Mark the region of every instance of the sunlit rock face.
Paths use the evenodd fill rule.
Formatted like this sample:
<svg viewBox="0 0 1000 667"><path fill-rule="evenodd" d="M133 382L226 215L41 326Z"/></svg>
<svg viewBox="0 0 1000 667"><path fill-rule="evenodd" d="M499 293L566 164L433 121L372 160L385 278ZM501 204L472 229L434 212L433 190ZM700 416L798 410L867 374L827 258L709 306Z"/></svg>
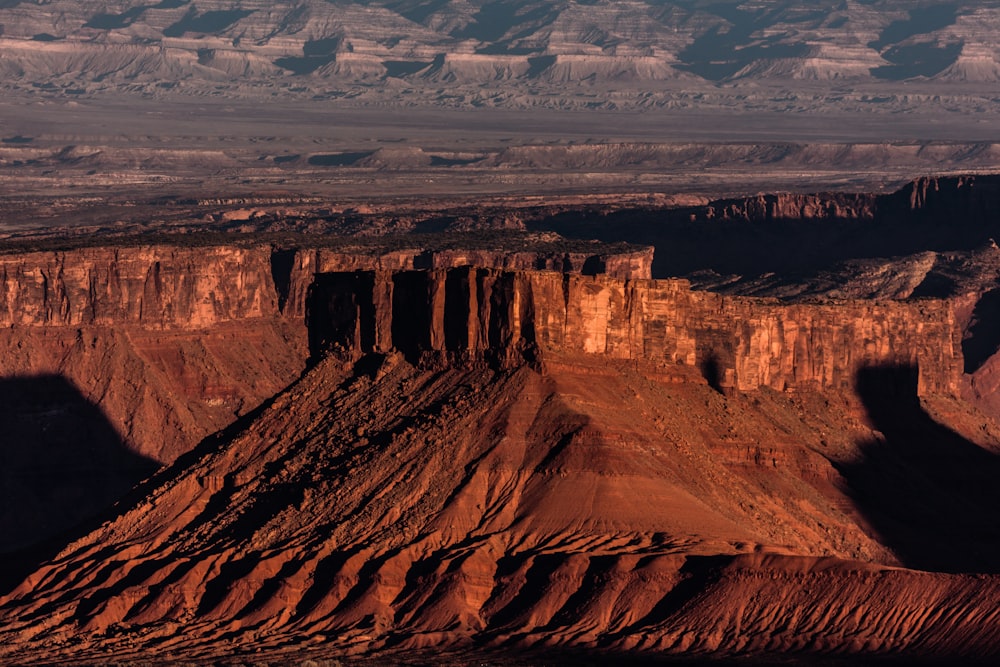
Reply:
<svg viewBox="0 0 1000 667"><path fill-rule="evenodd" d="M912 366L920 370L919 392L953 395L958 391L962 357L956 346L958 327L949 302L932 299L919 303L856 301L809 304L784 304L776 300L724 296L692 291L684 280L621 280L543 272L513 272L463 267L447 270L318 274L313 290L311 321L325 329L325 343L361 353L432 352L491 355L499 359L544 358L548 352L593 355L685 365L711 371L710 383L721 389L745 391L768 387L779 391L852 387L856 374L865 367L880 365Z"/></svg>
<svg viewBox="0 0 1000 667"><path fill-rule="evenodd" d="M995 571L992 516L965 510L995 503L997 431L979 428L976 413L957 396L962 367L959 328L950 300L885 301L843 300L796 304L691 291L687 282L465 266L421 270L373 268L311 274L300 330L309 338L309 368L265 404L147 481L90 532L59 544L55 556L5 588L0 654L12 661L138 657L158 647L174 658L230 655L233 643L278 660L289 645L317 656L377 655L424 649L499 652L548 648L712 657L799 651L805 638L810 654L891 652L916 657L989 654L1000 642L988 613L998 598L995 576L921 572ZM253 318L245 318L228 344L245 352ZM795 613L792 625L775 607Z"/></svg>
<svg viewBox="0 0 1000 667"><path fill-rule="evenodd" d="M97 244L102 235L28 240L33 250L0 255L0 423L3 427L0 658L13 663L140 661L152 653L176 661L248 659L278 663L294 658L392 658L422 650L509 659L509 651L638 652L656 659L892 654L903 659L982 658L1000 652L996 623L1000 429L992 391L1000 364L997 296L1000 256L992 237L996 178L919 179L890 195L758 195L660 210L580 211L559 208L519 219L530 245L501 250L420 247L418 233L369 246L314 243L257 242L251 232L218 243L224 225L292 224L234 207L217 213L159 244L128 237L115 248ZM650 277L691 263L726 281L721 292L692 289L692 279ZM604 229L643 245L572 244L561 232L583 235ZM806 248L825 261L810 274L794 271ZM360 224L333 218L296 224ZM668 260L654 268L652 244Z"/></svg>

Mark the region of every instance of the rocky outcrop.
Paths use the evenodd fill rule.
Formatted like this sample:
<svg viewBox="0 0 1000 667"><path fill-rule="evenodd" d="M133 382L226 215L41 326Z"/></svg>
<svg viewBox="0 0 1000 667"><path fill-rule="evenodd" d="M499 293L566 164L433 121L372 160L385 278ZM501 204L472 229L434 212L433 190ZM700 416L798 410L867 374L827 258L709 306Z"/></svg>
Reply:
<svg viewBox="0 0 1000 667"><path fill-rule="evenodd" d="M924 177L913 180L891 194L881 195L866 193L780 194L764 194L745 198L717 200L692 212L692 218L700 220L728 220L761 223L782 220L826 220L896 222L903 220L910 222L961 220L964 226L980 222L994 223L996 202L1000 199L1000 180L995 176L966 175L951 177ZM800 147L789 147L789 152L798 152ZM826 155L827 160L837 159L835 154ZM814 146L806 150L816 151L818 147ZM985 151L990 147L978 147Z"/></svg>
<svg viewBox="0 0 1000 667"><path fill-rule="evenodd" d="M850 387L860 369L873 366L905 366L918 368L920 392L956 395L963 364L954 315L948 302L931 300L910 303L867 301L850 301L787 305L776 300L726 296L692 291L684 280L620 280L604 276L590 277L541 272L516 272L469 268L448 270L360 272L318 275L309 310L315 355L330 346L362 352L386 352L396 349L413 356L430 351L490 356L504 361L554 352L594 354L620 359L640 359L699 367L710 384L721 390L747 391L763 387L787 391Z"/></svg>
<svg viewBox="0 0 1000 667"><path fill-rule="evenodd" d="M602 274L621 279L651 278L653 247L611 253L559 252L509 252L494 250L438 250L406 249L378 253L341 251L329 249L308 249L295 252L289 272L287 304L283 307L286 315L293 318L303 318L306 314L306 301L316 275L337 272L362 270L373 271L440 270L464 266L519 271L552 271L569 274Z"/></svg>
<svg viewBox="0 0 1000 667"><path fill-rule="evenodd" d="M133 248L94 248L52 253L31 253L0 257L0 326L138 326L150 330L197 330L227 322L274 316L277 312L277 296L270 275L269 249L228 247L188 248L165 246L148 246Z"/></svg>
<svg viewBox="0 0 1000 667"><path fill-rule="evenodd" d="M402 250L382 253L307 249L275 250L269 247L147 245L117 248L98 247L0 256L0 350L6 351L0 369L2 376L58 375L67 379L89 400L99 406L129 448L160 462L168 462L291 383L303 371L307 358L306 298L317 272L362 269L433 269L474 264L501 268L601 272L627 277L648 277L653 250L612 254Z"/></svg>
<svg viewBox="0 0 1000 667"><path fill-rule="evenodd" d="M487 360L506 369L586 356L647 362L684 371L677 381L706 383L722 393L745 392L765 387L781 391L852 388L859 369L883 365L916 369L921 394L955 396L963 365L955 318L947 302L931 300L912 302L847 301L789 305L775 300L733 297L693 291L684 280L648 280L649 252L611 255L401 251L379 255L357 255L325 249L275 250L271 248L143 246L117 249L97 248L0 256L0 369L11 387L58 381L104 437L109 452L119 452L123 467L135 469L135 460L166 464L262 404L298 378L309 363L336 349L353 358L365 354L401 352L413 361L429 355L457 361ZM16 411L31 415L28 426L57 448L73 447L79 427L74 419L50 420L48 430L40 428L49 409L40 403ZM11 459L34 461L23 441ZM18 528L22 543L46 534ZM608 270L621 277L578 273ZM88 503L75 503L86 515Z"/></svg>
<svg viewBox="0 0 1000 667"><path fill-rule="evenodd" d="M786 652L806 661L837 655L900 654L902 659L995 654L1000 642L994 617L1000 594L996 576L908 571L908 551L890 552L857 509L862 499L895 509L884 535L908 534L944 556L936 565L967 572L965 565L996 567L993 512L968 509L996 507L998 459L960 439L947 438L916 405L883 423L870 455L865 455L873 429L858 418L868 407L852 391L716 393L689 366L584 354L503 368L485 363L413 364L395 352L355 362L327 355L258 414L146 484L144 493L119 506L118 514L0 593L0 659L9 664L132 661L154 654L177 661L241 659L274 663L355 655L412 659L417 651L492 649L497 662L533 648L644 651L651 662L674 653L688 659L737 656L766 661ZM330 278L349 282L374 275L350 273ZM416 290L417 273L405 279Z"/></svg>
<svg viewBox="0 0 1000 667"><path fill-rule="evenodd" d="M287 385L301 372L305 357L305 333L280 316L268 248L147 246L128 248L85 248L63 252L29 253L0 257L0 372L5 377L59 376L99 409L128 449L160 462L170 462L208 434L223 427Z"/></svg>
<svg viewBox="0 0 1000 667"><path fill-rule="evenodd" d="M944 302L851 302L786 305L776 301L736 298L691 291L684 281L623 280L648 277L651 252L603 255L404 250L375 256L325 250L274 252L268 247L245 248L150 246L118 249L96 248L0 257L0 346L8 350L3 366L4 375L62 374L105 411L130 448L166 462L293 381L309 357L337 344L352 350L458 351L504 359L534 350L602 354L617 358L642 358L698 366L721 389L749 390L763 385L780 390L847 385L858 366L875 363L918 365L922 390L953 393L962 355L953 342L954 317ZM606 276L571 276L570 272L611 272Z"/></svg>
<svg viewBox="0 0 1000 667"><path fill-rule="evenodd" d="M807 220L816 219L857 220L869 220L874 218L877 199L875 195L830 193L821 195L771 194L733 200L724 200L713 202L695 215L696 219L713 220L738 220L759 223L783 219Z"/></svg>

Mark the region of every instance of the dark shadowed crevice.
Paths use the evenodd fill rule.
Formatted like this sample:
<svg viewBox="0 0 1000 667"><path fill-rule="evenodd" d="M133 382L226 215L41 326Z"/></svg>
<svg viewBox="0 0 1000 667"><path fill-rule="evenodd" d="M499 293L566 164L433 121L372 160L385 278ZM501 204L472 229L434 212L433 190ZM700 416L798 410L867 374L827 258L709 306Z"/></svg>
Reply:
<svg viewBox="0 0 1000 667"><path fill-rule="evenodd" d="M272 279L274 283L278 298L278 306L279 312L283 312L290 291L291 281L291 276L297 251L293 249L275 249L271 251L270 262L270 266Z"/></svg>
<svg viewBox="0 0 1000 667"><path fill-rule="evenodd" d="M392 312L391 334L394 345L409 361L415 361L422 351L430 350L430 297L429 274L425 272L415 271L393 273Z"/></svg>
<svg viewBox="0 0 1000 667"><path fill-rule="evenodd" d="M724 378L724 374L717 355L713 353L709 353L699 364L699 368L703 377L711 388L719 393L724 393L722 382Z"/></svg>
<svg viewBox="0 0 1000 667"><path fill-rule="evenodd" d="M238 21L252 14L253 10L225 10L209 11L199 14L196 7L192 6L182 19L163 30L163 35L167 37L180 37L189 32L206 34L219 32L228 28Z"/></svg>
<svg viewBox="0 0 1000 667"><path fill-rule="evenodd" d="M957 3L949 3L926 7L921 7L910 9L908 19L894 21L884 28L877 39L869 42L868 46L880 51L891 44L895 44L914 36L934 32L954 24L957 18L959 7Z"/></svg>
<svg viewBox="0 0 1000 667"><path fill-rule="evenodd" d="M351 272L322 274L317 275L307 294L306 305L306 321L311 362L315 363L334 348L349 351L371 352L375 345L374 276L370 271Z"/></svg>
<svg viewBox="0 0 1000 667"><path fill-rule="evenodd" d="M336 60L336 56L332 54L330 55L308 56L297 57L291 56L278 58L273 62L276 66L290 71L295 75L308 75L333 62Z"/></svg>
<svg viewBox="0 0 1000 667"><path fill-rule="evenodd" d="M383 61L382 64L386 71L386 77L401 78L413 74L430 67L433 63L429 61Z"/></svg>
<svg viewBox="0 0 1000 667"><path fill-rule="evenodd" d="M870 69L872 76L881 79L896 81L917 77L932 77L954 64L961 53L962 43L939 45L935 43L925 43L892 47L883 53L881 57L893 64Z"/></svg>
<svg viewBox="0 0 1000 667"><path fill-rule="evenodd" d="M477 313L471 313L471 301L475 278L474 270L466 268L448 270L445 282L445 304L444 323L445 349L452 351L466 351L475 343L469 339L469 322L471 317Z"/></svg>
<svg viewBox="0 0 1000 667"><path fill-rule="evenodd" d="M309 157L307 161L309 165L316 166L336 167L351 166L363 159L372 155L373 151L365 152L352 152L332 154L320 154Z"/></svg>
<svg viewBox="0 0 1000 667"><path fill-rule="evenodd" d="M962 343L965 373L974 373L992 356L1000 349L1000 290L993 290L984 294L977 303L973 312L972 319Z"/></svg>
<svg viewBox="0 0 1000 667"><path fill-rule="evenodd" d="M581 273L584 275L598 275L606 272L606 262L602 257L595 255L586 258L581 269Z"/></svg>

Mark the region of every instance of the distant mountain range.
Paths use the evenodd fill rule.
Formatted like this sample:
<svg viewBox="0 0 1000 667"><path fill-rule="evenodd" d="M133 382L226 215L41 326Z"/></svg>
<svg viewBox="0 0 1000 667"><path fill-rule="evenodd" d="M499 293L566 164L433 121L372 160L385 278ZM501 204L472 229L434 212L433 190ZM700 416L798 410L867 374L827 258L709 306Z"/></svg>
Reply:
<svg viewBox="0 0 1000 667"><path fill-rule="evenodd" d="M967 111L984 111L995 103L994 85L1000 78L1000 2L903 2L899 0L822 0L806 3L781 0L399 0L341 1L307 0L0 0L0 77L3 87L80 96L111 90L162 96L170 91L233 96L281 95L471 106L631 108L736 104L797 111L828 104L843 110L883 105L899 111L946 98Z"/></svg>

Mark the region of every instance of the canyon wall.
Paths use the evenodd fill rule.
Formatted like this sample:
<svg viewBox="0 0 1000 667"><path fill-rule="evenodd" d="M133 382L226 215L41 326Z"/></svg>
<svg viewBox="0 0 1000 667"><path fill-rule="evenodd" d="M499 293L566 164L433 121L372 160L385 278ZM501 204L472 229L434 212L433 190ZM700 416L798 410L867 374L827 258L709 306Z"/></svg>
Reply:
<svg viewBox="0 0 1000 667"><path fill-rule="evenodd" d="M360 270L377 270L390 271L443 269L465 266L521 271L552 271L564 273L602 274L621 279L652 277L653 247L646 247L633 251L625 251L607 254L575 252L505 252L494 250L436 250L404 249L382 253L378 255L329 249L309 249L297 251L290 259L286 305L283 310L289 317L300 318L305 317L308 294L316 274Z"/></svg>
<svg viewBox="0 0 1000 667"><path fill-rule="evenodd" d="M860 366L881 363L918 365L922 390L953 392L962 365L953 313L944 301L792 304L690 291L683 280L648 281L649 252L615 256L503 254L476 251L428 253L405 250L374 257L322 249L275 251L271 248L145 246L119 249L95 248L0 257L0 337L4 378L58 373L76 385L86 399L100 405L129 448L166 463L298 378L308 359L336 343L357 350L453 350L513 359L537 350L604 354L618 358L649 358L701 367L707 378L721 389L750 390L763 385L780 390L847 385ZM587 276L525 269L612 270L612 276Z"/></svg>
<svg viewBox="0 0 1000 667"><path fill-rule="evenodd" d="M0 519L0 552L38 541L103 508L159 464L174 461L208 435L232 424L296 381L310 362L337 348L345 355L398 351L411 358L484 359L503 366L579 361L581 355L653 361L665 368L686 368L677 381L699 377L724 394L767 388L783 391L853 387L861 369L885 366L914 368L922 395L956 395L963 366L958 327L949 302L937 300L797 303L692 291L686 281L502 269L560 261L563 268L585 269L576 258L402 252L373 259L314 249L276 250L270 247L144 247L92 249L0 256L0 392L9 397L3 423L10 436L4 455L8 482L31 486L36 479L58 479L59 510L41 502L36 513L15 512ZM68 463L83 456L115 480L113 486ZM642 258L624 257L618 265L641 275L649 268ZM67 517L63 524L45 524L48 514ZM432 268L410 269L417 257ZM497 268L471 267L466 262L488 262ZM56 390L66 401L42 399Z"/></svg>
<svg viewBox="0 0 1000 667"><path fill-rule="evenodd" d="M699 366L720 389L750 390L762 385L780 390L845 385L861 365L883 363L919 365L922 390L953 392L962 359L954 341L956 326L949 306L941 301L792 304L690 291L683 280L658 281L513 270L527 266L583 270L588 257L470 252L418 253L407 250L375 257L312 249L276 253L268 246L245 248L150 246L118 249L98 248L0 257L0 349L4 349L3 376L61 374L76 384L86 398L101 405L130 448L167 462L295 380L310 354L336 343L361 350L462 350L510 358L533 350L595 353L620 358L648 358ZM599 259L625 277L647 276L649 264L643 255ZM490 264L497 269L441 268L472 263ZM378 270L338 273L360 267Z"/></svg>
<svg viewBox="0 0 1000 667"><path fill-rule="evenodd" d="M287 386L299 376L307 361L306 299L318 271L435 268L472 264L503 268L606 272L623 277L649 277L653 249L618 254L552 253L404 249L380 254L319 249L274 250L270 245L192 247L150 245L120 248L95 247L56 252L37 252L0 256L0 377L63 376L88 400L99 405L128 448L161 462L168 462Z"/></svg>
<svg viewBox="0 0 1000 667"><path fill-rule="evenodd" d="M149 330L189 330L210 327L223 322L272 316L277 313L277 296L270 275L270 261L267 249L230 247L187 248L164 246L146 246L131 248L86 248L67 252L31 253L0 257L0 326L111 326L138 325Z"/></svg>
<svg viewBox="0 0 1000 667"><path fill-rule="evenodd" d="M330 347L376 352L396 349L415 356L428 351L483 354L506 362L554 352L596 354L622 359L647 359L699 367L709 383L721 390L750 391L764 386L783 391L853 386L857 372L871 366L905 366L917 369L919 392L956 395L963 365L954 314L948 302L931 300L913 302L847 301L789 305L770 299L725 296L691 290L684 280L620 280L604 276L581 276L542 272L515 272L464 267L451 270L337 273L318 275L310 307L313 354Z"/></svg>
<svg viewBox="0 0 1000 667"><path fill-rule="evenodd" d="M280 317L268 246L255 248L146 246L129 248L86 248L63 252L27 253L0 257L0 346L3 377L61 376L74 385L84 399L99 406L127 448L161 462L171 461L210 433L225 426L293 381L303 368L305 335L298 326Z"/></svg>

